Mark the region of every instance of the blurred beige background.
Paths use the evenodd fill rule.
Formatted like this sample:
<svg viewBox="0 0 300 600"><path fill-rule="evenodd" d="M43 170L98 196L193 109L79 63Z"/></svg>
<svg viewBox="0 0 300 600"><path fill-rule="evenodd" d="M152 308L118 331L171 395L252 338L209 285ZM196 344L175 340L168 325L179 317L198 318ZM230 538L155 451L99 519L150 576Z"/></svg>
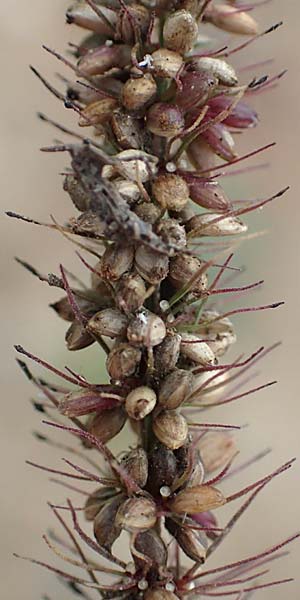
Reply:
<svg viewBox="0 0 300 600"><path fill-rule="evenodd" d="M275 1L256 11L263 28L284 19L284 27L245 51L237 60L244 64L275 56L274 64L258 70L258 74L278 72L287 67L289 71L278 89L256 98L262 122L259 128L246 134L239 147L242 152L274 140L279 144L267 155L272 161L272 169L225 181L236 197L255 197L274 192L288 184L292 186L289 194L249 220L252 230L270 228L267 236L246 244L235 260L236 265L248 263L247 281L265 278L266 284L262 291L245 298L244 305L284 299L286 305L277 311L258 313L236 320L240 333L240 348L250 353L260 345L283 339L284 344L261 364L260 383L279 378L277 386L226 410L226 419L233 423L249 424L241 437L242 458L270 445L274 453L245 476L232 480L227 488L233 490L247 481L263 474L293 456L300 456L299 427L299 227L300 213L298 203L300 118L299 113L299 30L300 8L298 0ZM60 468L60 454L37 443L30 434L33 429L42 430L39 414L33 412L28 401L34 391L16 366L12 346L17 342L53 363L63 365L67 362L94 377L100 367L99 354L92 350L83 351L75 356L67 356L63 341L65 326L47 306L58 294L27 274L12 259L16 255L34 263L42 272L56 271L60 260L70 269L74 263L79 273L81 269L74 257L74 248L56 233L1 217L2 346L1 457L1 575L2 597L8 600L37 600L46 590L51 600L71 597L51 574L11 557L14 551L55 562L41 539L42 534L52 523L46 500L64 501L64 490L47 481L47 475L24 465L25 458ZM38 120L34 114L39 110L72 126L76 119L51 97L29 71L28 64L32 63L55 84L55 71L64 72L55 61L40 48L43 42L63 52L67 42L77 37L64 23L64 9L68 4L62 0L20 2L11 0L0 5L1 119L0 130L1 210L13 210L45 220L53 213L61 223L69 213L70 206L61 189L60 172L66 164L66 157L59 155L46 155L39 152L39 147L52 142L56 133ZM262 494L214 558L214 562L221 564L259 551L299 530L299 459L293 470L274 482ZM294 575L298 580L285 588L262 591L258 597L275 600L287 595L290 600L299 598L299 543L291 546L292 555L273 567L274 579Z"/></svg>

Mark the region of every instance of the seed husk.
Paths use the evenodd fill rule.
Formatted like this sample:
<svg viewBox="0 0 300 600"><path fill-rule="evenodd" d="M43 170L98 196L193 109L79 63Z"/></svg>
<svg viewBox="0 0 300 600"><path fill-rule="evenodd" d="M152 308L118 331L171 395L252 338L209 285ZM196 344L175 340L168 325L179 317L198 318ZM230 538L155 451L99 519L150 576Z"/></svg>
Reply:
<svg viewBox="0 0 300 600"><path fill-rule="evenodd" d="M169 518L166 519L165 524L170 534L174 537L181 548L189 558L197 562L203 562L205 561L208 545L208 539L204 532L198 531L192 529L193 523L197 528L197 524L190 518L185 517L184 522L182 525Z"/></svg>
<svg viewBox="0 0 300 600"><path fill-rule="evenodd" d="M210 214L195 215L187 224L187 229L193 237L202 236L214 236L235 235L247 232L247 226L241 220L236 217L229 216L225 216L220 219L220 215L217 213L208 213Z"/></svg>
<svg viewBox="0 0 300 600"><path fill-rule="evenodd" d="M161 378L162 378L174 369L175 369L179 356L180 352L181 336L177 333L171 334L168 333L164 339L159 345L155 347L154 354L154 360L155 368Z"/></svg>
<svg viewBox="0 0 300 600"><path fill-rule="evenodd" d="M106 362L106 368L112 380L117 381L122 381L128 377L134 375L140 363L142 354L140 349L128 343L119 343L109 352Z"/></svg>
<svg viewBox="0 0 300 600"><path fill-rule="evenodd" d="M182 336L181 347L181 354L185 357L189 359L197 364L206 365L212 366L216 364L216 359L214 354L208 343L200 341L202 336L183 332L182 331L181 338Z"/></svg>
<svg viewBox="0 0 300 600"><path fill-rule="evenodd" d="M78 322L79 321L74 321L69 328L66 333L65 338L68 350L73 351L83 349L89 346L95 342L95 338L86 330L85 326Z"/></svg>
<svg viewBox="0 0 300 600"><path fill-rule="evenodd" d="M175 104L163 102L156 102L151 106L147 112L146 120L146 124L149 131L154 134L161 137L170 138L175 136L181 132L184 129L185 123L183 114L180 108Z"/></svg>
<svg viewBox="0 0 300 600"><path fill-rule="evenodd" d="M148 457L146 451L141 447L137 447L129 452L122 458L121 462L121 466L124 467L130 476L137 484L141 488L145 487L147 481L148 475Z"/></svg>
<svg viewBox="0 0 300 600"><path fill-rule="evenodd" d="M97 337L102 336L106 336L111 338L122 337L126 332L128 324L128 319L122 312L115 308L108 308L94 314L92 318L88 322L87 327L87 331L93 335Z"/></svg>
<svg viewBox="0 0 300 600"><path fill-rule="evenodd" d="M166 278L169 268L169 260L167 256L157 252L148 247L144 245L140 245L137 249L135 255L135 265L136 269L143 279L147 281L152 284L157 284L161 281Z"/></svg>
<svg viewBox="0 0 300 600"><path fill-rule="evenodd" d="M165 378L160 387L158 398L161 405L168 409L175 409L180 406L191 391L193 383L193 374L189 371L178 369L172 372Z"/></svg>
<svg viewBox="0 0 300 600"><path fill-rule="evenodd" d="M207 289L207 277L206 273L200 271L203 265L200 260L196 257L181 253L170 259L170 266L168 278L175 289L179 290L185 286L189 286L189 291L200 294ZM191 281L193 277L195 281ZM199 276L196 275L199 271Z"/></svg>
<svg viewBox="0 0 300 600"><path fill-rule="evenodd" d="M105 443L114 438L121 430L125 424L127 417L127 415L122 406L102 411L99 413L94 415L88 424L88 431L103 443Z"/></svg>
<svg viewBox="0 0 300 600"><path fill-rule="evenodd" d="M138 532L150 529L155 526L157 518L156 504L152 500L142 497L130 498L123 503L118 510L115 521L117 527L124 529L129 532Z"/></svg>
<svg viewBox="0 0 300 600"><path fill-rule="evenodd" d="M133 344L142 345L146 347L152 347L156 346L162 342L166 335L166 327L164 321L158 316L145 309L137 314L130 322L127 329L127 336L129 341Z"/></svg>
<svg viewBox="0 0 300 600"><path fill-rule="evenodd" d="M187 488L176 495L169 503L169 507L172 512L179 514L189 514L205 512L220 507L226 503L226 499L220 490L212 486L206 485L199 485L193 487Z"/></svg>
<svg viewBox="0 0 300 600"><path fill-rule="evenodd" d="M173 51L166 48L160 48L152 53L151 57L152 59L152 67L157 77L162 77L175 78L177 74L182 67L183 63L183 57L178 53Z"/></svg>
<svg viewBox="0 0 300 600"><path fill-rule="evenodd" d="M162 539L154 529L150 529L146 531L138 533L135 537L132 552L135 562L138 568L142 568L147 566L148 570L152 566L165 566L167 562L167 549ZM151 561L152 565L149 565L149 561Z"/></svg>
<svg viewBox="0 0 300 600"><path fill-rule="evenodd" d="M81 212L86 211L89 207L90 200L88 195L81 184L75 176L71 174L67 174L64 180L63 187L64 191L68 192L69 195L75 207Z"/></svg>
<svg viewBox="0 0 300 600"><path fill-rule="evenodd" d="M155 198L162 208L167 210L180 211L185 207L189 199L189 188L185 180L180 175L163 173L155 178L152 184L152 191Z"/></svg>
<svg viewBox="0 0 300 600"><path fill-rule="evenodd" d="M157 398L154 390L146 386L139 386L130 392L126 398L125 404L125 408L130 418L136 420L140 420L144 419L147 415L151 413L154 408L156 404Z"/></svg>
<svg viewBox="0 0 300 600"><path fill-rule="evenodd" d="M116 287L115 292L115 298L117 306L123 311L127 314L132 313L141 308L144 302L146 295L146 288L143 278L138 274L125 274L119 281Z"/></svg>
<svg viewBox="0 0 300 600"><path fill-rule="evenodd" d="M100 276L105 280L110 281L117 281L123 274L131 269L134 257L134 251L133 246L115 243L107 247L100 261L100 266L96 269L100 272Z"/></svg>
<svg viewBox="0 0 300 600"><path fill-rule="evenodd" d="M154 446L150 451L149 456L149 464L147 488L153 496L159 496L161 488L165 486L170 487L174 481L177 474L177 461L174 452L158 441L157 441Z"/></svg>
<svg viewBox="0 0 300 600"><path fill-rule="evenodd" d="M109 550L111 549L113 543L119 536L121 532L121 527L116 522L116 514L125 497L122 493L111 500L106 502L99 512L97 514L94 521L94 535L100 546Z"/></svg>
<svg viewBox="0 0 300 600"><path fill-rule="evenodd" d="M198 27L197 22L191 13L185 10L178 10L168 16L165 21L163 29L163 38L165 47L180 54L184 54L191 50L198 35Z"/></svg>
<svg viewBox="0 0 300 600"><path fill-rule="evenodd" d="M165 409L155 416L153 420L153 430L157 438L168 448L174 451L184 445L188 437L188 427L186 419L181 414L174 410L167 410Z"/></svg>
<svg viewBox="0 0 300 600"><path fill-rule="evenodd" d="M152 75L148 74L138 78L129 78L125 84L122 91L121 100L124 107L129 111L134 113L142 111L144 109L153 101L157 93L157 85Z"/></svg>
<svg viewBox="0 0 300 600"><path fill-rule="evenodd" d="M102 486L96 490L91 494L89 496L85 504L84 513L86 520L90 521L94 521L95 517L105 504L115 496L116 496L116 489L112 487L104 487Z"/></svg>

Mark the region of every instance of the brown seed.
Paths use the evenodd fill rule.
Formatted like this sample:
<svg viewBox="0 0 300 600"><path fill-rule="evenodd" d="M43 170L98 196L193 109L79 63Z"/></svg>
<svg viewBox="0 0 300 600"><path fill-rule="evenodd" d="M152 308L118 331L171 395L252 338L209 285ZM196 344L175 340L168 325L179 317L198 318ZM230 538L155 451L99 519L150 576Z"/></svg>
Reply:
<svg viewBox="0 0 300 600"><path fill-rule="evenodd" d="M147 33L150 21L150 14L148 9L141 4L133 3L133 4L126 6L126 10L122 8L118 12L116 27L116 39L119 39L126 43L133 43L135 39L135 35L137 31L143 36Z"/></svg>
<svg viewBox="0 0 300 600"><path fill-rule="evenodd" d="M92 318L88 322L87 327L87 331L93 335L97 337L102 336L106 336L112 338L121 337L125 335L127 329L128 323L127 317L116 308L108 308L94 314Z"/></svg>
<svg viewBox="0 0 300 600"><path fill-rule="evenodd" d="M169 507L172 512L179 514L189 514L205 512L220 507L226 503L226 499L221 492L221 491L211 486L205 485L198 485L184 490L178 493L169 503Z"/></svg>
<svg viewBox="0 0 300 600"><path fill-rule="evenodd" d="M170 268L168 278L174 288L179 290L185 286L189 286L189 291L199 294L203 293L207 288L207 274L201 271L203 264L198 258L184 253L181 253L170 259ZM195 281L192 281L193 277Z"/></svg>
<svg viewBox="0 0 300 600"><path fill-rule="evenodd" d="M185 444L188 436L188 426L185 418L179 413L174 410L164 410L155 416L153 423L153 430L157 438L167 447L172 450L176 450Z"/></svg>
<svg viewBox="0 0 300 600"><path fill-rule="evenodd" d="M149 458L149 466L148 473L147 490L154 496L160 496L160 489L165 486L170 487L173 483L177 475L177 461L174 452L161 443L157 441L154 446L150 451L148 458Z"/></svg>
<svg viewBox="0 0 300 600"><path fill-rule="evenodd" d="M191 391L193 383L193 376L192 372L181 369L177 369L170 373L163 381L159 390L159 403L168 409L176 409L182 404Z"/></svg>
<svg viewBox="0 0 300 600"><path fill-rule="evenodd" d="M141 308L144 302L146 295L146 287L144 282L140 275L136 274L125 274L119 281L116 287L115 292L115 300L118 307L127 314L132 313Z"/></svg>
<svg viewBox="0 0 300 600"><path fill-rule="evenodd" d="M112 380L117 381L122 381L128 377L134 375L140 363L142 354L139 348L135 347L128 343L120 343L112 349L109 354L106 361L106 367Z"/></svg>
<svg viewBox="0 0 300 600"><path fill-rule="evenodd" d="M81 57L78 63L78 74L82 77L88 77L102 74L114 67L122 68L131 63L131 48L129 45L121 44L115 44L111 46L108 46L104 44L94 49L89 51Z"/></svg>
<svg viewBox="0 0 300 600"><path fill-rule="evenodd" d="M116 495L116 489L111 487L104 487L102 486L96 490L91 494L89 496L85 504L84 511L84 515L87 521L93 521L98 513L104 505Z"/></svg>
<svg viewBox="0 0 300 600"><path fill-rule="evenodd" d="M166 48L160 48L153 52L151 56L152 60L152 67L157 77L161 77L176 78L177 74L182 67L183 63L183 59L181 55Z"/></svg>
<svg viewBox="0 0 300 600"><path fill-rule="evenodd" d="M146 386L139 386L130 392L126 398L125 405L126 410L130 418L137 420L143 420L146 416L152 412L156 404L157 398L154 390Z"/></svg>
<svg viewBox="0 0 300 600"><path fill-rule="evenodd" d="M141 311L131 320L127 329L127 335L129 342L147 347L152 347L156 346L162 342L166 335L166 327L162 319L153 313L145 309Z"/></svg>
<svg viewBox="0 0 300 600"><path fill-rule="evenodd" d="M71 232L75 234L91 237L95 239L99 238L102 239L106 228L104 221L101 221L100 217L95 213L89 210L87 210L78 217L77 218L73 217L69 220L68 225Z"/></svg>
<svg viewBox="0 0 300 600"><path fill-rule="evenodd" d="M56 302L52 304L50 304L50 307L54 309L58 316L64 320L69 322L73 322L75 316L67 296L65 296Z"/></svg>
<svg viewBox="0 0 300 600"><path fill-rule="evenodd" d="M160 207L152 203L146 201L141 203L136 204L134 211L142 220L153 225L160 219L162 211Z"/></svg>
<svg viewBox="0 0 300 600"><path fill-rule="evenodd" d="M198 447L200 451L201 459L203 463L206 473L210 473L225 466L237 453L237 446L235 441L231 434L226 432L207 432L199 442Z"/></svg>
<svg viewBox="0 0 300 600"><path fill-rule="evenodd" d="M124 111L119 110L114 112L112 116L111 124L113 132L117 140L120 147L125 150L128 149L138 149L142 147L143 143L143 132L140 121L128 114Z"/></svg>
<svg viewBox="0 0 300 600"><path fill-rule="evenodd" d="M174 104L172 104L165 102L158 102L153 104L147 112L146 121L147 127L150 132L161 137L169 138L173 137L180 133L184 129L185 123L183 114L179 107Z"/></svg>
<svg viewBox="0 0 300 600"><path fill-rule="evenodd" d="M95 341L94 337L90 335L90 334L85 328L82 324L77 321L74 321L69 328L66 333L65 338L68 350L73 351L79 350L87 347L94 343Z"/></svg>
<svg viewBox="0 0 300 600"><path fill-rule="evenodd" d="M118 108L118 101L115 99L106 97L99 100L90 104L82 110L78 123L79 127L84 127L88 126L105 124L110 121L114 110Z"/></svg>
<svg viewBox="0 0 300 600"><path fill-rule="evenodd" d="M192 519L185 517L183 525L181 525L169 518L166 519L165 524L168 531L174 537L181 548L190 559L199 562L203 562L205 561L208 545L208 539L204 532L193 530L191 526L198 526Z"/></svg>
<svg viewBox="0 0 300 600"><path fill-rule="evenodd" d="M121 466L125 468L129 475L137 484L141 488L145 487L147 481L148 473L148 459L146 451L142 447L137 447L129 452L122 458L121 462Z"/></svg>
<svg viewBox="0 0 300 600"><path fill-rule="evenodd" d="M167 549L162 539L154 529L150 529L143 532L139 532L135 537L133 546L132 547L132 551L133 557L138 568L147 568L147 570L152 566L165 566L167 562L167 555L168 557Z"/></svg>
<svg viewBox="0 0 300 600"><path fill-rule="evenodd" d="M169 260L167 256L157 252L148 247L144 245L140 245L137 249L135 255L135 266L139 274L147 281L152 284L157 284L161 281L166 278L169 268Z"/></svg>
<svg viewBox="0 0 300 600"><path fill-rule="evenodd" d="M125 501L120 507L116 515L115 523L117 527L124 529L129 532L138 532L150 529L155 526L157 518L156 505L152 500L143 497L135 498L131 498Z"/></svg>
<svg viewBox="0 0 300 600"><path fill-rule="evenodd" d="M192 14L185 10L179 10L168 15L164 23L163 32L164 46L173 51L183 54L187 53L192 49L193 45L197 38L198 34L198 27L196 19L192 15Z"/></svg>
<svg viewBox="0 0 300 600"><path fill-rule="evenodd" d="M94 535L100 546L109 550L114 542L119 536L121 532L121 527L116 522L116 515L119 508L124 500L124 494L120 494L105 504L95 517L94 524Z"/></svg>
<svg viewBox="0 0 300 600"><path fill-rule="evenodd" d="M155 178L152 184L152 191L155 198L162 208L168 210L181 211L186 205L189 199L189 189L185 180L177 174L161 174Z"/></svg>
<svg viewBox="0 0 300 600"><path fill-rule="evenodd" d="M125 245L115 243L107 247L100 261L100 264L98 269L102 278L109 281L109 282L118 280L123 274L131 269L134 257L134 251L133 247L127 244Z"/></svg>
<svg viewBox="0 0 300 600"><path fill-rule="evenodd" d="M181 336L175 333L174 334L168 333L163 341L157 346L154 351L154 360L155 368L161 378L162 378L170 372L175 368L179 357L180 352Z"/></svg>
<svg viewBox="0 0 300 600"><path fill-rule="evenodd" d="M131 112L140 112L153 101L157 93L157 85L151 74L146 74L141 77L137 78L132 77L127 80L122 90L121 101L124 107Z"/></svg>
<svg viewBox="0 0 300 600"><path fill-rule="evenodd" d="M69 195L74 205L78 210L83 212L88 209L90 201L89 196L75 176L71 174L65 176L63 187L64 191L68 192Z"/></svg>
<svg viewBox="0 0 300 600"><path fill-rule="evenodd" d="M127 417L127 415L122 406L102 411L99 413L94 415L88 424L88 431L103 443L105 443L114 438L121 430L125 424Z"/></svg>

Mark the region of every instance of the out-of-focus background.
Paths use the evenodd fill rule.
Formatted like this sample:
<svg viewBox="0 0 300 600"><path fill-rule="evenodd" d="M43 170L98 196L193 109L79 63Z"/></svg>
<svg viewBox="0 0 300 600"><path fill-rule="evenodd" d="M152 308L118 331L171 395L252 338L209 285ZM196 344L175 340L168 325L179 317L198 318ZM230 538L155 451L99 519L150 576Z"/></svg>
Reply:
<svg viewBox="0 0 300 600"><path fill-rule="evenodd" d="M39 600L45 592L51 600L71 597L68 591L61 588L54 575L12 557L13 551L55 563L41 538L43 532L54 525L46 500L64 502L66 491L47 480L47 475L23 464L27 458L60 469L63 454L38 443L32 435L33 430L45 431L40 414L33 411L28 401L35 392L15 364L13 344L19 343L50 362L63 366L66 362L94 378L101 368L99 352L89 349L68 357L63 342L65 326L47 306L60 295L25 272L13 259L18 256L32 263L43 272L57 272L60 260L68 268L82 269L74 255L75 248L56 232L5 218L2 211L11 210L49 222L52 213L60 223L70 214L70 203L61 189L61 172L67 164L66 156L42 154L38 148L62 137L37 119L36 112L40 110L66 124L74 125L76 118L45 90L28 69L31 63L57 85L56 72L71 75L40 47L44 43L63 52L68 42L79 38L64 22L64 13L67 3L62 0L20 2L11 0L0 5L1 73L0 165L1 171L1 315L1 372L2 384L1 407L1 548L0 553L2 597L8 600ZM242 460L271 445L274 452L247 473L228 482L227 489L232 491L266 473L293 456L300 457L298 380L299 362L299 211L298 202L300 117L299 112L299 30L300 8L298 0L274 1L255 11L263 29L283 19L285 25L275 33L262 39L235 58L235 64L246 65L274 57L274 62L242 74L245 82L248 74L274 74L288 67L289 72L275 90L254 98L262 121L258 128L245 134L238 143L241 153L275 140L278 145L263 157L252 159L251 164L271 160L272 167L223 181L235 198L253 198L271 194L290 183L291 191L254 217L249 218L250 231L269 230L266 235L246 243L235 258L235 265L247 265L247 281L265 279L264 289L241 300L244 306L284 300L285 306L275 311L256 313L235 320L239 334L239 349L250 353L260 346L283 340L283 345L260 364L259 383L279 379L278 385L218 412L216 418L247 425L239 438ZM262 494L216 554L214 564L240 559L278 542L299 529L299 460L292 470L272 483ZM299 542L290 547L292 554L273 566L273 578L295 576L296 581L283 589L262 590L260 598L277 600L287 593L290 600L299 598Z"/></svg>

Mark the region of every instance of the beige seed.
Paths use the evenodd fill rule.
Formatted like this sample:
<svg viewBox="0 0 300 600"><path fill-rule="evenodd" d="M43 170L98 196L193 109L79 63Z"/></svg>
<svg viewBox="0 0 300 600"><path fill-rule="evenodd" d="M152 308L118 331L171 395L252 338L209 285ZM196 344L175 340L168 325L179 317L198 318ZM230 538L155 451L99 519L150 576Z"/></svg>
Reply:
<svg viewBox="0 0 300 600"><path fill-rule="evenodd" d="M137 420L143 420L146 416L152 412L156 404L157 398L154 390L146 386L139 386L130 392L126 398L125 404L125 408L130 418Z"/></svg>
<svg viewBox="0 0 300 600"><path fill-rule="evenodd" d="M197 364L212 366L216 364L215 356L208 343L199 341L201 338L201 336L184 332L182 332L181 335L182 339L181 344L181 354L185 357Z"/></svg>
<svg viewBox="0 0 300 600"><path fill-rule="evenodd" d="M179 10L172 13L166 18L163 29L163 33L164 45L169 49L184 55L192 49L193 45L197 38L198 34L198 27L196 19L192 15L192 14L185 10Z"/></svg>
<svg viewBox="0 0 300 600"><path fill-rule="evenodd" d="M157 438L168 448L172 450L176 450L184 445L188 436L188 426L185 418L179 413L174 410L164 410L155 416L153 423L153 430Z"/></svg>
<svg viewBox="0 0 300 600"><path fill-rule="evenodd" d="M157 92L157 86L154 79L151 75L147 74L138 78L129 78L126 82L122 90L121 101L123 105L128 111L137 112L143 109L154 100Z"/></svg>
<svg viewBox="0 0 300 600"><path fill-rule="evenodd" d="M191 391L193 382L193 374L189 371L180 369L175 370L166 377L162 383L159 392L159 403L168 409L176 409L182 404Z"/></svg>
<svg viewBox="0 0 300 600"><path fill-rule="evenodd" d="M145 309L137 314L130 322L127 329L127 335L129 342L147 347L153 347L158 345L162 342L166 335L166 327L164 321L158 316Z"/></svg>
<svg viewBox="0 0 300 600"><path fill-rule="evenodd" d="M205 512L220 507L226 503L226 499L220 491L214 487L207 485L200 485L189 488L187 488L176 495L174 499L170 500L169 506L171 511L178 514L189 514Z"/></svg>
<svg viewBox="0 0 300 600"><path fill-rule="evenodd" d="M152 191L155 198L162 208L168 210L181 211L186 205L189 199L189 189L187 184L183 178L175 174L161 174L152 182Z"/></svg>
<svg viewBox="0 0 300 600"><path fill-rule="evenodd" d="M124 529L129 532L138 532L150 529L154 527L157 519L156 506L154 502L147 498L142 497L138 498L131 498L125 501L120 507L116 515L115 523L117 527Z"/></svg>

